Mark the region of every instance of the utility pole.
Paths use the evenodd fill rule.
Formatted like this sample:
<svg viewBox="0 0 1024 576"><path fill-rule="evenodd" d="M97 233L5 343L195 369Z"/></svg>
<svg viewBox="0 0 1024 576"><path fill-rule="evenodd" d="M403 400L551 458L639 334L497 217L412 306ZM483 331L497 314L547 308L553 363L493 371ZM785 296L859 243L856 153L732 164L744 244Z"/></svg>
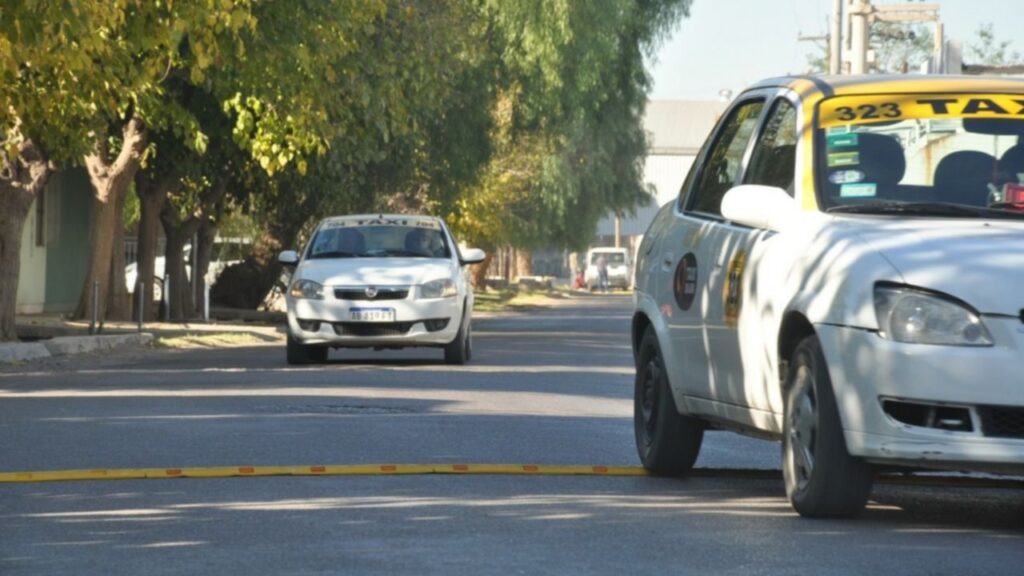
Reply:
<svg viewBox="0 0 1024 576"><path fill-rule="evenodd" d="M866 74L869 44L869 19L874 11L870 3L864 0L852 0L848 8L848 17L850 21L850 75Z"/></svg>
<svg viewBox="0 0 1024 576"><path fill-rule="evenodd" d="M940 20L938 4L908 3L873 6L869 0L848 0L846 11L848 28L848 58L851 74L863 74L868 72L870 26L874 21L887 22L914 23L930 22L934 23L934 35L935 39L934 58L936 64L940 64L944 45L944 30Z"/></svg>
<svg viewBox="0 0 1024 576"><path fill-rule="evenodd" d="M843 0L833 0L833 11L831 25L831 33L829 36L829 52L830 56L829 63L829 73L833 75L841 74L841 63L842 59L841 55L842 39L842 10Z"/></svg>

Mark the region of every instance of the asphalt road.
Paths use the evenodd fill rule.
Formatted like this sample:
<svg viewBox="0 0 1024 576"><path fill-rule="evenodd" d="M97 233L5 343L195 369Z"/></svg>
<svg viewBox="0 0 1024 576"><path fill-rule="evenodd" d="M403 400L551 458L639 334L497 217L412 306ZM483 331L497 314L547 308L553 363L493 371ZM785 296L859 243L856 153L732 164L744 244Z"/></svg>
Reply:
<svg viewBox="0 0 1024 576"><path fill-rule="evenodd" d="M676 572L698 574L1019 574L1024 560L1024 495L1021 490L881 485L862 518L842 522L801 520L788 508L780 481L719 473L687 479L580 477L446 476L294 477L0 484L0 574L264 574L457 573L590 574ZM627 339L630 300L621 297L581 297L549 310L480 319L475 324L476 357L470 366L454 369L442 364L440 350L333 352L328 366L290 368L280 346L197 351L140 351L114 356L54 360L0 371L0 471L118 468L398 463L471 463L636 465L631 418L632 368ZM708 433L698 467L704 469L778 469L778 445L721 432Z"/></svg>

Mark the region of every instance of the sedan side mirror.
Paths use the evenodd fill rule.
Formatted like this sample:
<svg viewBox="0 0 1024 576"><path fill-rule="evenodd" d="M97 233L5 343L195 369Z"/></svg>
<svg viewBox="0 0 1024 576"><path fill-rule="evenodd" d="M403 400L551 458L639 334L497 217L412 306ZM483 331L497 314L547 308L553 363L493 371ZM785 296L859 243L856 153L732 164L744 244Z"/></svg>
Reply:
<svg viewBox="0 0 1024 576"><path fill-rule="evenodd" d="M772 186L749 184L744 184L732 188L726 192L721 203L721 213L726 220L749 227L780 231L796 211L797 207L794 198L781 188Z"/></svg>
<svg viewBox="0 0 1024 576"><path fill-rule="evenodd" d="M486 255L484 251L476 248L469 248L461 251L461 262L463 265L470 264L477 264L482 262L486 259Z"/></svg>
<svg viewBox="0 0 1024 576"><path fill-rule="evenodd" d="M299 256L296 251L291 250L287 250L280 253L278 257L278 262L286 267L293 268L298 265L299 261Z"/></svg>

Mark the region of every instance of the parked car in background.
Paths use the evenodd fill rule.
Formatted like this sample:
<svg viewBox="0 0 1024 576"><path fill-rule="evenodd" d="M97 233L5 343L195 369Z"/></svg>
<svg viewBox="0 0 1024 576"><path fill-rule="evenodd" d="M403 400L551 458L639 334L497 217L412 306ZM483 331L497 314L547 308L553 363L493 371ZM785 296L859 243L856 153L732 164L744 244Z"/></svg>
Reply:
<svg viewBox="0 0 1024 576"><path fill-rule="evenodd" d="M945 469L1024 474L1024 124L1024 81L983 78L862 76L829 78L781 78L764 81L741 94L725 113L695 161L676 201L662 208L644 238L638 257L632 339L636 363L634 419L637 448L644 467L659 474L684 474L696 460L706 428L722 428L781 440L784 483L791 504L800 514L819 518L858 514L868 499L876 469Z"/></svg>
<svg viewBox="0 0 1024 576"><path fill-rule="evenodd" d="M286 298L288 317L287 358L290 365L326 361L329 348L374 348L443 347L445 360L450 364L463 364L471 360L473 293L467 270L468 265L484 261L485 254L477 249L460 250L444 222L437 217L394 215L356 215L329 218L319 223L302 255L293 251L281 252L279 262L294 269Z"/></svg>
<svg viewBox="0 0 1024 576"><path fill-rule="evenodd" d="M217 237L211 252L211 260L205 276L206 285L212 286L223 271L229 266L240 263L244 258L251 244L251 240L244 238L221 238ZM163 285L166 275L166 265L164 256L157 256L154 261L154 300L158 301L162 300ZM132 262L125 266L125 277L128 293L133 294L138 281L138 262ZM186 264L186 273L190 280L192 275L191 258L192 244L186 244L183 250L183 254Z"/></svg>
<svg viewBox="0 0 1024 576"><path fill-rule="evenodd" d="M592 291L601 288L616 288L625 289L630 287L631 277L629 258L629 252L627 248L604 247L595 247L587 251L586 258L586 265L584 277L587 288ZM599 265L602 259L607 270L607 286L602 287L600 284Z"/></svg>

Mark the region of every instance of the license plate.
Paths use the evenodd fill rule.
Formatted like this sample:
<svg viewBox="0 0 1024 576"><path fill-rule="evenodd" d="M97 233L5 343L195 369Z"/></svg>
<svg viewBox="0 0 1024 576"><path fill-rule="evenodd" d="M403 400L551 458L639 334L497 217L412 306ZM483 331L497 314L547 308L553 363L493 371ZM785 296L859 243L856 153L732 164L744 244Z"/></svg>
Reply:
<svg viewBox="0 0 1024 576"><path fill-rule="evenodd" d="M361 322L395 322L396 313L394 308L385 308L350 308L350 320Z"/></svg>

